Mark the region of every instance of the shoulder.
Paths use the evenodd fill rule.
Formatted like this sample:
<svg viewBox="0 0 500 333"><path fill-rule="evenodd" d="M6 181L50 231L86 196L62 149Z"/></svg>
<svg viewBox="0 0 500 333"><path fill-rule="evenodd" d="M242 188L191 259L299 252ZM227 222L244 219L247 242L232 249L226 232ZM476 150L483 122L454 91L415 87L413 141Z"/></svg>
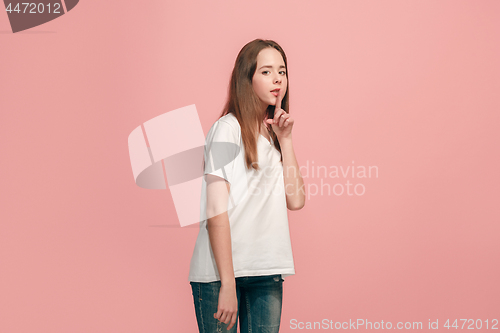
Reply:
<svg viewBox="0 0 500 333"><path fill-rule="evenodd" d="M228 142L238 143L241 131L239 123L237 119L233 114L229 113L219 118L212 126L209 131L207 135L207 140L211 141Z"/></svg>
<svg viewBox="0 0 500 333"><path fill-rule="evenodd" d="M221 117L216 121L215 122L210 129L210 132L223 132L229 135L232 135L237 137L239 136L241 132L241 128L237 119L232 113L229 113Z"/></svg>
<svg viewBox="0 0 500 333"><path fill-rule="evenodd" d="M235 115L231 113L228 113L217 120L216 123L222 123L226 125L228 125L235 130L239 132L241 130L240 125Z"/></svg>

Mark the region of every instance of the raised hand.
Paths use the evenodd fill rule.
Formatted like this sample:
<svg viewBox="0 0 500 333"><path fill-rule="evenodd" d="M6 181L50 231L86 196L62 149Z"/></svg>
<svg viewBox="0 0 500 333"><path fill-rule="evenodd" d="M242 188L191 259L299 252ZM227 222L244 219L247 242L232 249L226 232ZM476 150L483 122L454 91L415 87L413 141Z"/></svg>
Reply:
<svg viewBox="0 0 500 333"><path fill-rule="evenodd" d="M274 132L275 132L279 142L283 138L291 137L291 133L294 122L294 119L290 117L290 115L281 108L281 104L283 96L286 92L280 89L276 101L275 107L274 118L272 119L267 119L265 123L271 124Z"/></svg>

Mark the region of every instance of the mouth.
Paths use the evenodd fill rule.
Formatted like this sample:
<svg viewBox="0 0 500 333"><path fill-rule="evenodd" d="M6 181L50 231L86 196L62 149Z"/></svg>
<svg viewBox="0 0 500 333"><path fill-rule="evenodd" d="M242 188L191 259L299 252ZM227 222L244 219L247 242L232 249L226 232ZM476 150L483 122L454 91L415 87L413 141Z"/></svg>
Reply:
<svg viewBox="0 0 500 333"><path fill-rule="evenodd" d="M280 89L278 88L271 91L271 93L275 96L277 97L279 95Z"/></svg>

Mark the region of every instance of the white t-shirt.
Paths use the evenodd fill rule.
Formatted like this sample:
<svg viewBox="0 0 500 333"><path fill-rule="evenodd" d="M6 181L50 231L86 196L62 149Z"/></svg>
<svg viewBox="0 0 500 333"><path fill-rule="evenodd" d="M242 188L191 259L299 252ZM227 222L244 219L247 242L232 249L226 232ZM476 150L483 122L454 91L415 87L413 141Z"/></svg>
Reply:
<svg viewBox="0 0 500 333"><path fill-rule="evenodd" d="M223 178L231 184L228 201L228 216L230 225L233 265L235 277L270 275L281 274L282 279L295 273L289 229L283 173L283 166L280 160L282 154L263 135L259 134L257 142L259 170L247 169L244 157L245 153L239 122L233 114L229 113L217 120L208 132L205 143L205 167L204 174L211 174ZM206 183L203 179L200 209L200 227L190 264L189 282L211 282L221 280L210 243L207 227L206 204Z"/></svg>

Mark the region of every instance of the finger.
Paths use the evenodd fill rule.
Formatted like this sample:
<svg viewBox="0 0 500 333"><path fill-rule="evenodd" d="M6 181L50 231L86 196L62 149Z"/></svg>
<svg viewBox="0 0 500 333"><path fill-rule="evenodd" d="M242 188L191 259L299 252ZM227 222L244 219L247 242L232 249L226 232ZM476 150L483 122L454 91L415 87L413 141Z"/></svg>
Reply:
<svg viewBox="0 0 500 333"><path fill-rule="evenodd" d="M221 318L219 320L224 323L226 324L230 321L226 320L229 318L228 317L227 313L222 313Z"/></svg>
<svg viewBox="0 0 500 333"><path fill-rule="evenodd" d="M289 115L285 113L284 112L280 118L279 127L282 127L284 123L289 117Z"/></svg>
<svg viewBox="0 0 500 333"><path fill-rule="evenodd" d="M281 104L284 93L281 91L284 89L280 89L278 93L278 95L276 101L275 108L277 109L281 109Z"/></svg>
<svg viewBox="0 0 500 333"><path fill-rule="evenodd" d="M278 120L278 126L281 127L282 127L282 126L284 122L289 116L286 112L283 112Z"/></svg>
<svg viewBox="0 0 500 333"><path fill-rule="evenodd" d="M214 314L214 318L220 320L221 317L223 313L221 309L218 309L217 313Z"/></svg>
<svg viewBox="0 0 500 333"><path fill-rule="evenodd" d="M290 124L290 120L288 118L284 123L284 127L286 127Z"/></svg>
<svg viewBox="0 0 500 333"><path fill-rule="evenodd" d="M230 324L227 329L228 330L229 330L235 325L236 321L236 314L235 314L231 317L231 321Z"/></svg>
<svg viewBox="0 0 500 333"><path fill-rule="evenodd" d="M279 122L279 119L284 112L284 110L282 109L275 109L275 115L274 113L273 123L276 124Z"/></svg>

